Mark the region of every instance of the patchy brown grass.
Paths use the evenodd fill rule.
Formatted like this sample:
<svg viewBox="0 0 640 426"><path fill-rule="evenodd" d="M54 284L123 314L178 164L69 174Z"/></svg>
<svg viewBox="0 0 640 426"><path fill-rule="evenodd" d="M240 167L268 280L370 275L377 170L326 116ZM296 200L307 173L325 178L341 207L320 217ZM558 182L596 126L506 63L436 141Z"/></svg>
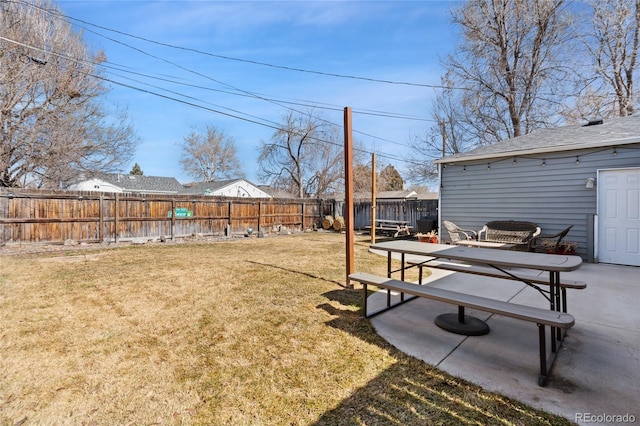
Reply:
<svg viewBox="0 0 640 426"><path fill-rule="evenodd" d="M345 289L344 235L328 233L310 233L296 236L195 244L135 246L110 250L69 253L65 256L13 256L0 258L0 424L269 424L365 425L378 424L570 424L567 420L544 413L450 376L393 348L376 334L367 320L360 319L361 290ZM356 269L386 273L386 258L368 253L367 236L356 243Z"/></svg>

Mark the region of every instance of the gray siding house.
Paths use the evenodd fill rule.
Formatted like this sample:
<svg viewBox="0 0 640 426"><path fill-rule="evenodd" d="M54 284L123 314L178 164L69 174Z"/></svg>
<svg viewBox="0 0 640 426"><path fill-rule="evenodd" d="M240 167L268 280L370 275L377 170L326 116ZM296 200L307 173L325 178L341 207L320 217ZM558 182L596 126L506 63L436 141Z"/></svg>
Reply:
<svg viewBox="0 0 640 426"><path fill-rule="evenodd" d="M440 173L439 224L448 219L462 228L479 230L486 222L494 220L522 220L537 223L545 234L553 234L573 224L565 240L577 242L577 253L587 261L640 266L640 116L595 121L588 124L545 129L467 152L443 158L437 161Z"/></svg>

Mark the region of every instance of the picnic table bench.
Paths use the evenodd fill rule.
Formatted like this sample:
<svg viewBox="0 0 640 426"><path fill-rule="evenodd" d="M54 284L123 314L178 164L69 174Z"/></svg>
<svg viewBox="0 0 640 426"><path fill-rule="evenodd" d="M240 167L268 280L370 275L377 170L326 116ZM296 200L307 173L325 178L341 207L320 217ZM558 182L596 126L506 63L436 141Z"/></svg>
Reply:
<svg viewBox="0 0 640 426"><path fill-rule="evenodd" d="M569 329L574 325L575 321L573 316L567 313L507 302L458 292L430 286L411 283L361 272L348 275L350 279L361 283L363 287L363 310L365 318L369 318L410 300L416 297L420 297L457 305L459 310L457 314L444 314L437 317L435 322L440 327L456 333L456 326L460 329L459 334L467 334L465 325L469 324L471 328L478 326L474 323L482 321L472 317L465 316L464 308L470 308L525 321L535 323L538 328L540 373L538 379L538 386L545 386L558 349L555 344L555 336L554 329ZM401 301L381 309L371 314L367 312L368 285L393 291L414 296L410 298L401 297ZM552 359L548 363L546 344L547 339L546 326L551 327ZM438 280L447 280L458 279L461 274L453 274ZM480 331L476 335L488 333L488 326Z"/></svg>
<svg viewBox="0 0 640 426"><path fill-rule="evenodd" d="M376 233L379 233L387 235L392 235L393 237L397 237L401 235L410 235L412 228L406 220L375 220L376 224L375 229ZM371 226L366 226L366 229L371 230Z"/></svg>
<svg viewBox="0 0 640 426"><path fill-rule="evenodd" d="M519 273L518 275L511 274L506 270L498 270L475 265L447 262L443 262L429 259L421 260L415 259L408 259L408 263L415 265L419 268L418 283L423 284L423 268L425 267L445 270L454 272L498 278L510 280L520 281L542 293L548 293L548 291L542 289L538 286L548 286L552 285L548 278L532 275L524 275ZM588 285L583 281L562 279L556 283L562 293L560 299L561 308L563 312L567 312L567 304L566 289L585 289Z"/></svg>

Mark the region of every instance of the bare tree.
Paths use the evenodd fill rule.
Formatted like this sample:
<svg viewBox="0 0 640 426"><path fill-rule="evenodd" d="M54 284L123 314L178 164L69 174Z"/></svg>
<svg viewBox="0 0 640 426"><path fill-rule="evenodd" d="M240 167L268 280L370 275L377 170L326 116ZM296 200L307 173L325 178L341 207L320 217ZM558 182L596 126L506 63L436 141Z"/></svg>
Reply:
<svg viewBox="0 0 640 426"><path fill-rule="evenodd" d="M563 8L565 0L470 0L453 11L453 20L462 29L463 41L446 62L447 78L459 91L461 114L457 115L454 125L463 126L464 131L481 143L491 143L528 133L537 128L553 124L562 101L558 87L570 72L560 64L565 43L566 30L571 21Z"/></svg>
<svg viewBox="0 0 640 426"><path fill-rule="evenodd" d="M325 125L322 134L323 139L314 143L309 147L308 154L311 161L309 170L313 174L313 178L309 179L305 187L305 193L310 194L315 194L317 198L327 194L336 193L344 188L344 161L343 138L339 128L333 126Z"/></svg>
<svg viewBox="0 0 640 426"><path fill-rule="evenodd" d="M269 142L263 141L259 158L259 177L276 187L284 189L301 198L311 194L319 197L335 189L343 179L343 143L340 139L340 133L338 129L311 113L298 113L290 111L283 118L283 122L279 129L274 132Z"/></svg>
<svg viewBox="0 0 640 426"><path fill-rule="evenodd" d="M186 136L180 145L182 149L182 154L179 161L183 169L187 174L196 179L202 181L210 181L224 179L243 177L244 173L241 165L237 157L237 153L234 140L212 126L208 126L205 133L199 133L193 130Z"/></svg>
<svg viewBox="0 0 640 426"><path fill-rule="evenodd" d="M592 61L592 72L596 74L594 79L588 78L584 79L588 81L594 80L587 91L577 100L577 108L580 118L592 118L596 116L628 116L633 115L634 111L635 98L638 94L634 92L634 78L637 74L640 24L640 0L617 0L597 1L593 0L591 4L592 10L592 25L587 28L584 45Z"/></svg>
<svg viewBox="0 0 640 426"><path fill-rule="evenodd" d="M438 93L432 105L431 114L434 120L435 124L429 128L423 138L415 137L409 144L411 148L411 156L406 159L407 179L412 182L429 183L434 182L437 178L437 168L433 161L447 155L451 155L466 151L483 142L472 137L473 133L465 130L465 122L471 119L467 116L469 112L462 107L462 92L450 87ZM451 86L451 82L445 77L443 81L443 86Z"/></svg>
<svg viewBox="0 0 640 426"><path fill-rule="evenodd" d="M101 99L108 91L102 82L98 65L106 59L104 53L90 54L79 33L75 33L53 4L42 0L30 2L0 2L0 9L0 132L0 186L64 187L81 171L116 171L131 161L137 140L124 110L114 113L107 111Z"/></svg>
<svg viewBox="0 0 640 426"><path fill-rule="evenodd" d="M371 166L366 164L358 163L353 165L353 185L354 193L370 193L372 185L372 173Z"/></svg>

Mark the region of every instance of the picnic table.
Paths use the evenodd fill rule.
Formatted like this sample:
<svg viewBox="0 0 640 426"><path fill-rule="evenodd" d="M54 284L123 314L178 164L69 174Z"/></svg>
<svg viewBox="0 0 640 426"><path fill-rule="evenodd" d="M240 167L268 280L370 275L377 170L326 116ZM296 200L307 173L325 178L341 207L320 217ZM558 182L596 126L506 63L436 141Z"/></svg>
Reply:
<svg viewBox="0 0 640 426"><path fill-rule="evenodd" d="M455 242L456 245L471 247L493 248L500 249L508 249L512 248L516 246L516 244L510 243L506 243L486 241L466 240L460 240Z"/></svg>
<svg viewBox="0 0 640 426"><path fill-rule="evenodd" d="M478 247L471 249L467 247L455 245L423 243L402 240L377 243L371 246L371 250L387 251L387 276L391 277L394 272L401 272L401 280L404 280L404 271L408 268L405 263L407 255L414 255L420 257L422 262L411 262L416 266L422 265L427 266L432 262L443 259L464 264L487 266L502 273L507 277L518 280L534 288L544 296L550 303L550 310L567 310L566 292L561 289L560 272L576 270L582 265L581 257L573 255L560 255L515 251L504 251ZM548 273L549 278L547 282L549 287L548 293L544 291L526 278L518 279L518 275L511 271L512 268L527 269ZM393 271L391 261L392 253L399 253L401 257L401 268ZM488 272L486 276L493 276Z"/></svg>
<svg viewBox="0 0 640 426"><path fill-rule="evenodd" d="M374 222L376 223L375 229L376 233L379 233L388 235L392 235L393 237L397 237L401 235L410 235L412 228L406 220L394 220L378 219ZM371 231L371 226L365 227Z"/></svg>
<svg viewBox="0 0 640 426"><path fill-rule="evenodd" d="M364 316L368 318L386 311L417 297L458 305L458 314L448 313L437 316L435 323L441 328L458 334L481 335L490 332L485 322L465 314L465 307L471 308L534 323L538 326L540 366L538 381L539 386L546 386L549 372L564 338L564 332L575 324L573 316L567 313L567 288L581 289L586 287L586 283L561 281L559 273L579 269L583 260L578 256L563 256L529 252L496 250L487 248L425 243L401 240L373 244L369 249L387 252L387 277L380 277L363 272L351 274L350 278L363 284L363 304ZM458 284L465 281L471 274L483 275L504 281L511 280L519 281L535 289L549 301L549 309L535 307L473 295L424 284L437 282L445 287L447 283ZM419 284L404 281L405 270L411 267L431 266L456 271L443 278L428 279L423 281L421 272ZM367 313L367 284L387 290L387 306L373 313ZM550 328L552 360L547 362L545 325ZM392 270L392 257L394 253L400 255L401 268ZM391 304L391 291L401 294L399 303ZM521 269L538 271L533 277L522 275ZM548 282L538 275L541 271L549 274ZM392 280L392 273L401 272L400 280ZM444 262L454 262L448 266L440 265ZM407 267L407 256L413 257ZM548 285L548 290L540 288ZM411 297L405 298L405 293Z"/></svg>

